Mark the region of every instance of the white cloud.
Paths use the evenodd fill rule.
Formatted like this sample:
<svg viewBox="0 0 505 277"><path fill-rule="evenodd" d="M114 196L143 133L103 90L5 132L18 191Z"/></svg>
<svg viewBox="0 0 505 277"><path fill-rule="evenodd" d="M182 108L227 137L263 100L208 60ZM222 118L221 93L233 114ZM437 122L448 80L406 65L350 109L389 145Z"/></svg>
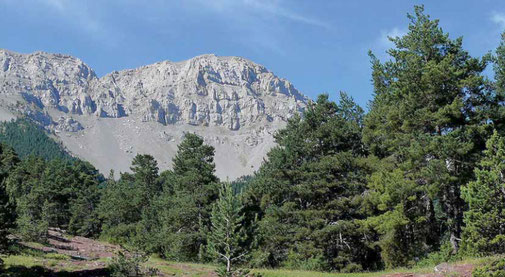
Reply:
<svg viewBox="0 0 505 277"><path fill-rule="evenodd" d="M499 25L501 29L500 31L503 31L501 30L505 29L505 14L501 13L499 13L495 12L491 17L491 21Z"/></svg>
<svg viewBox="0 0 505 277"><path fill-rule="evenodd" d="M284 8L285 4L281 1L256 0L255 0L243 0L244 4L259 11L269 13L272 15L282 17L289 20L301 23L319 27L329 28L329 24L315 18L303 15Z"/></svg>
<svg viewBox="0 0 505 277"><path fill-rule="evenodd" d="M214 13L220 17L232 22L235 27L244 31L241 39L247 47L267 49L281 55L285 54L284 44L282 38L287 27L282 23L288 22L306 25L316 28L330 29L332 27L327 22L311 16L297 12L290 8L290 3L285 0L194 0L189 2L189 8L199 12L203 11Z"/></svg>
<svg viewBox="0 0 505 277"><path fill-rule="evenodd" d="M205 5L213 9L217 12L220 12L228 16L239 16L244 13L251 14L257 19L267 16L271 18L273 17L281 18L300 23L319 27L330 28L329 24L316 18L315 18L295 12L284 7L289 5L282 0L211 0L213 1L205 0L197 0L198 3Z"/></svg>
<svg viewBox="0 0 505 277"><path fill-rule="evenodd" d="M406 30L401 29L397 27L392 28L394 29L380 31L382 32L378 40L378 46L384 50L387 49L394 47L394 43L388 38L393 38L400 37L404 36L407 32Z"/></svg>
<svg viewBox="0 0 505 277"><path fill-rule="evenodd" d="M388 38L392 38L401 37L407 34L407 30L401 28L396 27L389 29L384 29L380 31L380 35L373 40L370 44L370 48L362 50L364 51L368 50L372 50L377 57L382 60L385 59L390 59L387 53L387 49L388 50L395 47L394 43Z"/></svg>

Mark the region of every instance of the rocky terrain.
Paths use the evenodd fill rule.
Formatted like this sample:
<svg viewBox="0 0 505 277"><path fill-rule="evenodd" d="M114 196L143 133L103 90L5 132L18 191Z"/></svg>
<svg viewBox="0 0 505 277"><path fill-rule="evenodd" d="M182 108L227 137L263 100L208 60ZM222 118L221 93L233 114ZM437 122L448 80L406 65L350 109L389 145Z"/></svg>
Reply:
<svg viewBox="0 0 505 277"><path fill-rule="evenodd" d="M216 148L216 164L218 177L231 180L242 175L252 173L261 163L266 153L273 145L273 133L285 124L287 119L303 110L308 100L289 81L279 78L262 66L240 57L220 57L213 55L202 55L186 61L178 62L165 61L129 70L116 71L99 78L90 67L77 58L65 55L40 52L29 54L22 54L0 49L0 120L7 120L19 116L27 116L52 131L70 152L92 163L105 173L112 169L118 172L127 171L132 158L138 153L152 154L159 162L162 169L169 168L178 145L185 132L194 132L204 137L205 141Z"/></svg>

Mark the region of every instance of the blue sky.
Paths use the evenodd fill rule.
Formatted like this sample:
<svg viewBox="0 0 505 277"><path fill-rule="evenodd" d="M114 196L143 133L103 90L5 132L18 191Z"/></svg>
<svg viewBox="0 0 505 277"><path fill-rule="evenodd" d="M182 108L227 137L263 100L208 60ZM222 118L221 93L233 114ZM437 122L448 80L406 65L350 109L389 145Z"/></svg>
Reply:
<svg viewBox="0 0 505 277"><path fill-rule="evenodd" d="M387 58L383 51L392 46L387 39L388 35L400 35L406 31L408 24L406 13L412 12L414 4L424 4L427 13L440 20L441 27L453 37L464 36L464 47L473 55L480 56L496 48L499 42L500 34L505 28L505 0L434 0L418 1L396 0L381 1L306 0L161 0L0 0L0 48L26 53L39 50L69 54L80 58L89 65L101 76L112 71L140 66L162 60L180 61L202 54L211 53L244 57L264 65L276 74L291 81L297 88L313 99L320 93L326 92L335 97L340 89L348 92L364 107L371 98L373 91L370 80L370 65L367 53L369 48L382 58Z"/></svg>

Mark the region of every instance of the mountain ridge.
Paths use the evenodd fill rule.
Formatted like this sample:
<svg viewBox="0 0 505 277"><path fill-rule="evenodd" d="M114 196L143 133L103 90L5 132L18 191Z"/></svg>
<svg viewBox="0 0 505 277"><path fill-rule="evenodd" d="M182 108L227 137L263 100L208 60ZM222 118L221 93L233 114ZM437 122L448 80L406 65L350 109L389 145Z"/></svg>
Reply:
<svg viewBox="0 0 505 277"><path fill-rule="evenodd" d="M70 55L54 54L40 51L28 54L22 54L2 49L0 53L0 106L3 110L0 114L0 120L10 113L11 117L21 114L34 120L46 128L55 132L59 138L72 153L89 160L102 170L113 169L127 172L128 166L106 166L105 162L116 163L113 159L96 157L92 152L103 147L91 134L104 140L104 145L122 145L109 155L121 156L119 152L127 153L128 163L133 154L142 152L149 153L166 151L170 157L174 154L174 147L144 147L134 140L152 140L151 143L163 145L177 143L185 132L194 132L204 137L208 143L216 147L216 160L218 176L235 178L250 173L259 166L267 150L274 144L272 134L286 123L289 118L302 112L308 99L287 80L279 77L265 67L242 57L226 56L222 57L211 54L200 55L188 60L176 62L163 61L135 68L111 72L99 78L91 67L81 60ZM156 141L136 132L141 128L146 134L163 137L163 141ZM162 158L161 167L170 167L170 158ZM228 172L223 172L223 163L227 164ZM230 151L235 155L220 153ZM224 155L229 161L222 161Z"/></svg>

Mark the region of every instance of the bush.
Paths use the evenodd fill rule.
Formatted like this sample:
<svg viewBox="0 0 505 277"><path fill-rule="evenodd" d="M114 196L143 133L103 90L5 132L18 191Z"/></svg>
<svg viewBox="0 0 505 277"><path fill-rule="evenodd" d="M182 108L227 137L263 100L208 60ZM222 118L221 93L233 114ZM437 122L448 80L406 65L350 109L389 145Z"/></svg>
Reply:
<svg viewBox="0 0 505 277"><path fill-rule="evenodd" d="M340 272L345 273L352 273L361 272L363 271L363 267L359 264L354 263L350 263L345 266L345 267L340 270Z"/></svg>
<svg viewBox="0 0 505 277"><path fill-rule="evenodd" d="M318 271L326 271L329 267L327 263L322 256L323 255L318 255L310 257L306 257L292 250L288 254L287 259L283 264L285 268L297 270Z"/></svg>
<svg viewBox="0 0 505 277"><path fill-rule="evenodd" d="M226 272L226 267L223 266L218 268L215 271L218 277L262 277L264 276L260 273L251 273L249 269L246 269L242 268L236 269L231 272Z"/></svg>
<svg viewBox="0 0 505 277"><path fill-rule="evenodd" d="M227 268L223 266L218 268L215 271L218 277L246 277L250 276L249 273L250 271L246 269L236 269L229 272L225 269Z"/></svg>
<svg viewBox="0 0 505 277"><path fill-rule="evenodd" d="M473 271L472 276L475 277L505 277L505 259L501 259L491 263L477 268Z"/></svg>
<svg viewBox="0 0 505 277"><path fill-rule="evenodd" d="M109 264L108 268L112 277L128 277L151 276L156 276L158 272L156 269L143 266L143 265L147 260L147 256L137 253L132 254L128 256L121 252L119 252L117 257L113 258L111 263Z"/></svg>
<svg viewBox="0 0 505 277"><path fill-rule="evenodd" d="M451 245L449 241L446 241L446 242L442 244L439 251L434 252L430 253L425 257L415 264L420 267L424 267L433 266L446 262L452 262L457 260L462 257L460 253L456 254L453 254L453 250Z"/></svg>
<svg viewBox="0 0 505 277"><path fill-rule="evenodd" d="M18 228L17 229L18 234L22 237L22 239L26 241L39 242L43 243L47 242L48 230L49 226L47 221L41 220L34 220L31 216L27 215L21 215L17 221Z"/></svg>

